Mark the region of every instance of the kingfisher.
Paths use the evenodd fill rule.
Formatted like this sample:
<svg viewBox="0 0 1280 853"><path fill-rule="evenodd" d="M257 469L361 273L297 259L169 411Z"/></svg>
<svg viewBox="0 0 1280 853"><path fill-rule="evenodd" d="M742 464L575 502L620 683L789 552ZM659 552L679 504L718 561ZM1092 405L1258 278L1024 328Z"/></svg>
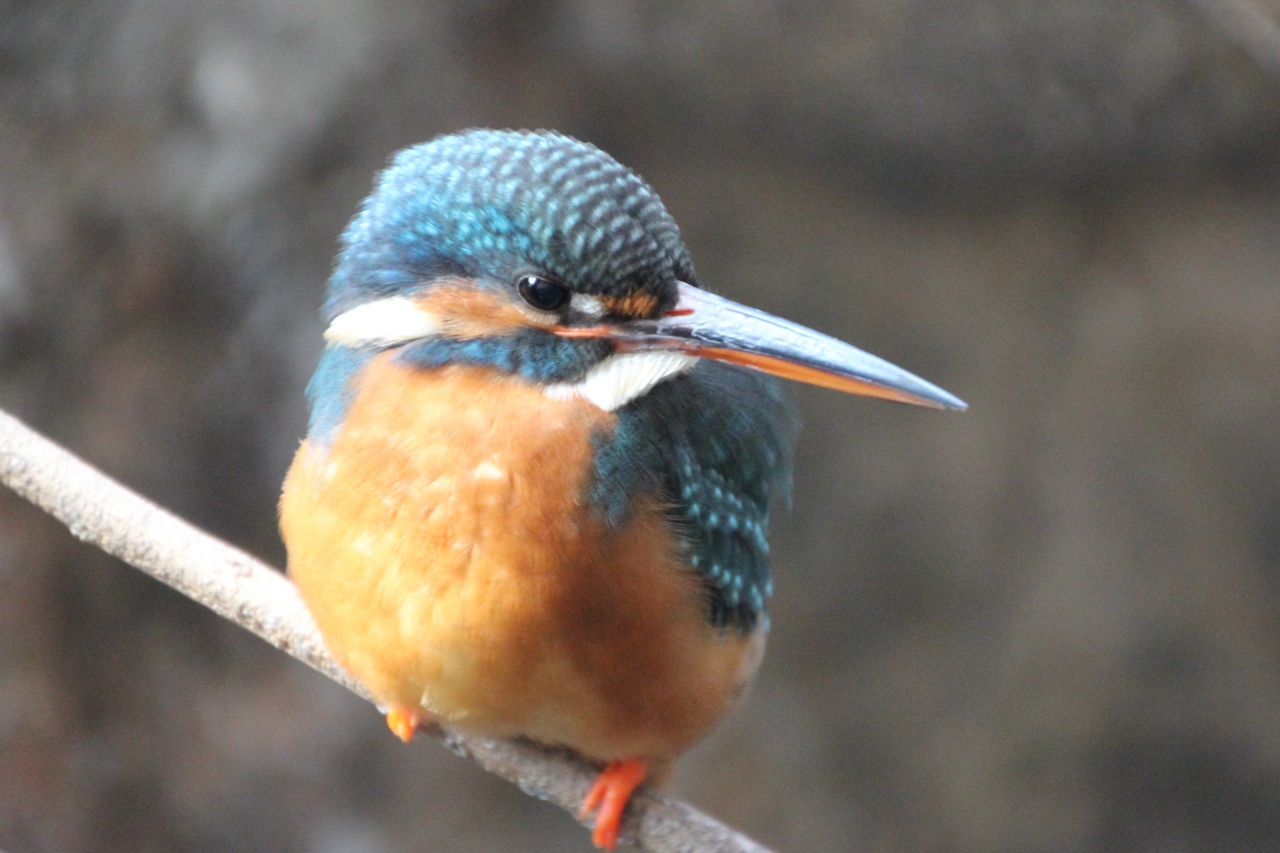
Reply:
<svg viewBox="0 0 1280 853"><path fill-rule="evenodd" d="M657 195L639 176L596 147L555 132L474 130L436 138L396 154L344 233L323 309L326 345L308 389L309 427L285 480L280 510L289 572L338 662L370 690L393 732L408 742L420 726L437 723L486 737L519 737L571 749L602 768L582 805L582 820L595 816L593 842L612 850L626 804L639 784L663 781L675 760L736 704L760 665L768 630L770 501L788 496L798 420L774 376L941 410L966 408L957 397L879 358L819 333L710 293L701 286L678 228Z"/></svg>

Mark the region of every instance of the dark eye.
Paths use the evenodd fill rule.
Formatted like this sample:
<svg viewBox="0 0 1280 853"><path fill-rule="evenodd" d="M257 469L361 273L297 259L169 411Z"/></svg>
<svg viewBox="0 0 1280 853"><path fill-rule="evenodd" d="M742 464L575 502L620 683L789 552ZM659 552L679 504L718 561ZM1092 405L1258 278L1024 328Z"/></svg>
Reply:
<svg viewBox="0 0 1280 853"><path fill-rule="evenodd" d="M519 280L518 289L521 295L530 305L539 310L546 311L555 311L561 308L569 301L570 292L564 285L546 278L530 275Z"/></svg>

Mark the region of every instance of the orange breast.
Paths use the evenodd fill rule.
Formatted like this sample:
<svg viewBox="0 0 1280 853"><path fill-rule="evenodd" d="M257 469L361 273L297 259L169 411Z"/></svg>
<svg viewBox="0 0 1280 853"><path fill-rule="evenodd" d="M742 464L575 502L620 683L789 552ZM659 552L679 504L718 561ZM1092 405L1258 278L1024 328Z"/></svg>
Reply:
<svg viewBox="0 0 1280 853"><path fill-rule="evenodd" d="M642 503L624 529L610 530L585 501L594 435L614 429L615 417L584 401L554 401L531 384L484 369L455 366L428 371L404 367L387 354L372 361L358 377L359 390L328 449L303 444L288 475L280 509L290 571L336 657L385 704L415 706L451 724L489 735L520 735L573 748L592 758L671 757L689 746L724 712L758 663L764 637L746 638L713 630L705 621L699 583L683 563L674 537L656 502Z"/></svg>

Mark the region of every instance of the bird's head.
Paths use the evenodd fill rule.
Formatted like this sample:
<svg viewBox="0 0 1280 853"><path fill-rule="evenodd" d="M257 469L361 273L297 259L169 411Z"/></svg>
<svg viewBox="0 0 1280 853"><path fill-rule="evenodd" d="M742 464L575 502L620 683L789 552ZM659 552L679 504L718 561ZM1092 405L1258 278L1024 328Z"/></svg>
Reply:
<svg viewBox="0 0 1280 853"><path fill-rule="evenodd" d="M553 132L472 131L441 137L398 153L345 233L326 305L330 343L360 351L400 348L404 359L426 368L458 363L489 366L545 386L549 395L579 395L610 411L707 357L827 387L938 408L964 408L959 399L889 363L819 333L700 290L679 229L654 191L638 176L595 147Z"/></svg>

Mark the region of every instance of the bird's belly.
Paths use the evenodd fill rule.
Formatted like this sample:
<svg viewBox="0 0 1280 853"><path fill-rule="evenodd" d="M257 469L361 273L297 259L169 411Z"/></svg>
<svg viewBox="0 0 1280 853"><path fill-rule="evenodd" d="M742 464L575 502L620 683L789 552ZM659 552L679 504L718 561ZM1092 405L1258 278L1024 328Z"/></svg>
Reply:
<svg viewBox="0 0 1280 853"><path fill-rule="evenodd" d="M687 747L722 715L759 662L762 639L715 631L703 617L702 589L682 560L659 505L640 503L624 528L613 530L584 501L593 458L592 435L614 427L614 416L582 401L551 401L534 386L478 368L410 369L382 356L364 369L355 398L327 449L303 444L290 471L280 509L291 573L336 657L384 704L416 706L454 725L493 735L523 735L604 760L627 756L671 756Z"/></svg>

